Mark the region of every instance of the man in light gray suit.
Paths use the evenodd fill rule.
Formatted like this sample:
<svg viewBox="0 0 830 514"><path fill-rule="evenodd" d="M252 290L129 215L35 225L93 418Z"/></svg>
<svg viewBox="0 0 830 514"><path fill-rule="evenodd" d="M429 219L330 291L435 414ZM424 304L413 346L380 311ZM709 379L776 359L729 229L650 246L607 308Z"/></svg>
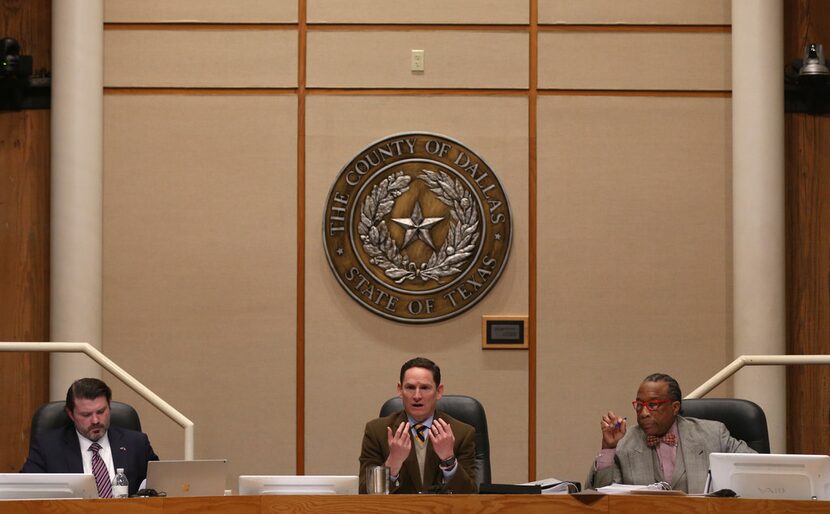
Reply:
<svg viewBox="0 0 830 514"><path fill-rule="evenodd" d="M586 483L586 488L598 488L614 483L644 485L665 481L673 489L702 494L709 466L709 454L713 452L744 453L756 453L744 442L731 437L725 426L720 422L679 416L682 399L680 388L676 380L669 375L657 373L646 377L639 388L636 399L632 404L637 414L637 424L628 432L626 420L609 411L601 420L602 448L589 473Z"/></svg>

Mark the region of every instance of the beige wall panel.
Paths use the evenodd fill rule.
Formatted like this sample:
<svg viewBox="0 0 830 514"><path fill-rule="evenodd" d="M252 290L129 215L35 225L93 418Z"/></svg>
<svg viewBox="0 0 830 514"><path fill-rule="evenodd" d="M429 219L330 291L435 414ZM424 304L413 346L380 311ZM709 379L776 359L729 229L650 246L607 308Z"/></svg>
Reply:
<svg viewBox="0 0 830 514"><path fill-rule="evenodd" d="M308 18L309 23L382 23L485 24L527 24L529 20L529 0L420 0L415 4L408 0L307 0Z"/></svg>
<svg viewBox="0 0 830 514"><path fill-rule="evenodd" d="M731 50L730 35L725 33L617 32L563 32L545 32L539 35L539 88L572 89L720 90L728 90L731 86Z"/></svg>
<svg viewBox="0 0 830 514"><path fill-rule="evenodd" d="M649 0L538 0L539 24L671 24L716 25L729 24L731 20L731 0L661 0L657 2Z"/></svg>
<svg viewBox="0 0 830 514"><path fill-rule="evenodd" d="M297 22L297 0L116 0L104 0L104 12L105 22L149 23L162 22L264 23Z"/></svg>
<svg viewBox="0 0 830 514"><path fill-rule="evenodd" d="M104 32L104 83L110 87L297 87L297 30L270 29L234 30L131 30L111 29Z"/></svg>
<svg viewBox="0 0 830 514"><path fill-rule="evenodd" d="M488 413L494 481L504 482L519 481L527 478L528 360L526 351L481 351L481 316L487 314L526 314L528 309L528 181L527 100L523 98L465 97L350 97L314 96L307 99L306 320L306 473L356 473L364 423L377 415L382 402L394 395L401 363L417 354L432 358L442 367L446 393L466 394L479 398ZM458 140L477 152L494 169L511 200L514 219L514 237L509 264L488 296L468 311L448 321L420 327L386 320L358 305L337 283L323 254L321 229L324 205L331 185L342 167L365 146L389 134L411 131L437 132Z"/></svg>
<svg viewBox="0 0 830 514"><path fill-rule="evenodd" d="M642 378L653 371L675 375L685 395L731 360L731 284L730 101L722 98L556 96L539 98L538 327L538 475L583 480L600 446L599 418L610 409L635 421L630 403Z"/></svg>
<svg viewBox="0 0 830 514"><path fill-rule="evenodd" d="M296 98L292 96L201 96L109 95L105 97L104 281L103 351L195 423L196 458L229 458L230 488L240 473L295 473L295 440L296 254ZM161 458L183 458L183 430L119 384L114 384L115 397L138 405L144 426Z"/></svg>
<svg viewBox="0 0 830 514"><path fill-rule="evenodd" d="M313 31L308 33L308 65L307 86L312 87L337 87L450 88L526 88L528 84L528 35L523 33L466 31L413 31L395 32ZM411 72L410 58L412 49L423 49L425 53L425 72Z"/></svg>

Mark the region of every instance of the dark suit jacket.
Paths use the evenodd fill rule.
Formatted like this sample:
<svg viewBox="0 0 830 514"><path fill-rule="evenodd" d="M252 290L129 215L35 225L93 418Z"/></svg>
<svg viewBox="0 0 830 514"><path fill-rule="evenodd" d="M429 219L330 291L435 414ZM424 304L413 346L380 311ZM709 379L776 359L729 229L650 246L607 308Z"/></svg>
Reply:
<svg viewBox="0 0 830 514"><path fill-rule="evenodd" d="M47 431L31 442L28 457L21 470L22 473L83 473L83 462L77 432L72 424L63 427ZM160 460L152 448L146 434L111 425L107 432L111 449L114 467L124 469L129 481L129 491L131 495L136 493L141 482L146 478L148 460Z"/></svg>
<svg viewBox="0 0 830 514"><path fill-rule="evenodd" d="M477 492L475 464L475 431L473 427L455 419L444 413L436 411L433 419L442 419L450 424L455 438L454 453L458 461L456 472L446 485L447 489L457 494L469 494ZM360 458L360 493L366 493L365 472L368 467L384 465L389 453L387 427L396 430L400 423L408 420L404 410L385 417L375 419L366 423ZM421 480L414 443L409 455L402 465L397 483L390 488L390 492L399 493L416 493L430 490L443 484L443 473L439 467L439 458L432 448L431 441L428 437L424 468L424 484Z"/></svg>

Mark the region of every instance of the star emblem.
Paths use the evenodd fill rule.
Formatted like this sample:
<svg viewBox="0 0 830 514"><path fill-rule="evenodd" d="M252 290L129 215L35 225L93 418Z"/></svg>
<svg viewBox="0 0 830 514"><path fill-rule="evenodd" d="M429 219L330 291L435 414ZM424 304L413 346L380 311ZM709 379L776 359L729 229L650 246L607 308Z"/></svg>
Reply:
<svg viewBox="0 0 830 514"><path fill-rule="evenodd" d="M417 200L416 202L413 211L409 218L392 218L393 221L406 229L404 240L401 249L405 248L416 238L422 240L434 250L436 249L434 244L431 238L429 230L436 224L444 219L443 217L436 217L424 218L420 204Z"/></svg>
<svg viewBox="0 0 830 514"><path fill-rule="evenodd" d="M344 252L343 248L342 247L338 247L336 250L336 254L339 256L343 256Z"/></svg>
<svg viewBox="0 0 830 514"><path fill-rule="evenodd" d="M495 240L499 241L503 238L502 237L501 233L496 233L494 236Z"/></svg>

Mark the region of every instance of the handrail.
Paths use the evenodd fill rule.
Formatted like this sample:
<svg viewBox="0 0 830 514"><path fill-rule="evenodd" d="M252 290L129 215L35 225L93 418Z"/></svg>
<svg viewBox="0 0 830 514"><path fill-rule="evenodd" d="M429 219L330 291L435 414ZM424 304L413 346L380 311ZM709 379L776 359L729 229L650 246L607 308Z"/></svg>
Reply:
<svg viewBox="0 0 830 514"><path fill-rule="evenodd" d="M691 399L701 398L745 366L764 365L786 365L809 364L830 364L830 355L741 355L684 398Z"/></svg>
<svg viewBox="0 0 830 514"><path fill-rule="evenodd" d="M94 347L88 343L82 342L0 342L0 351L22 351L74 353L84 353L105 369L114 375L158 409L169 418L184 428L184 456L185 460L194 460L194 423L182 414Z"/></svg>

